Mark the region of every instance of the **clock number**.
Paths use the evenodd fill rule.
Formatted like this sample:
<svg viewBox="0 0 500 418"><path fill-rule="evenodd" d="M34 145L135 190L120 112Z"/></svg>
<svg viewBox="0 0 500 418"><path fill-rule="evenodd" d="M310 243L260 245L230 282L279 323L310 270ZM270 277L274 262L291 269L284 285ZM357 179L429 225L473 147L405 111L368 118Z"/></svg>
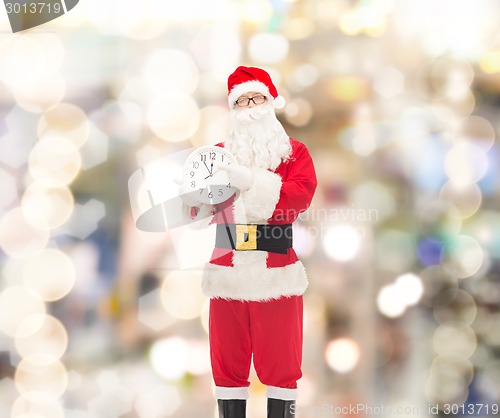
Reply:
<svg viewBox="0 0 500 418"><path fill-rule="evenodd" d="M204 191L206 189L201 188L199 189L200 191L200 196Z"/></svg>
<svg viewBox="0 0 500 418"><path fill-rule="evenodd" d="M194 171L191 171L190 174L191 178L193 178L195 174Z"/></svg>
<svg viewBox="0 0 500 418"><path fill-rule="evenodd" d="M218 196L220 197L224 195L222 194L224 194L222 189L219 188L218 191Z"/></svg>
<svg viewBox="0 0 500 418"><path fill-rule="evenodd" d="M224 154L221 154L221 162L224 162Z"/></svg>
<svg viewBox="0 0 500 418"><path fill-rule="evenodd" d="M229 182L226 187L229 188L231 188L231 184Z"/></svg>
<svg viewBox="0 0 500 418"><path fill-rule="evenodd" d="M198 169L199 167L199 162L194 162L193 160L192 165L193 163L193 169Z"/></svg>
<svg viewBox="0 0 500 418"><path fill-rule="evenodd" d="M210 158L211 160L215 160L216 156L216 153L212 151L211 153L210 151Z"/></svg>
<svg viewBox="0 0 500 418"><path fill-rule="evenodd" d="M206 162L207 157L206 154L202 154L200 155L201 159L201 162Z"/></svg>
<svg viewBox="0 0 500 418"><path fill-rule="evenodd" d="M194 188L196 188L196 184L195 181L192 181L191 183L191 187Z"/></svg>
<svg viewBox="0 0 500 418"><path fill-rule="evenodd" d="M213 198L213 193L210 191L208 194L208 198L211 199Z"/></svg>

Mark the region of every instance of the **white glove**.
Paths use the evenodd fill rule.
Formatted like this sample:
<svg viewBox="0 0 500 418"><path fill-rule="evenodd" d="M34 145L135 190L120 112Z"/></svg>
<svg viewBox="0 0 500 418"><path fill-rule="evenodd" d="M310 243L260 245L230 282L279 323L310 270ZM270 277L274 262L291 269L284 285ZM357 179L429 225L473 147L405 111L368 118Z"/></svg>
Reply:
<svg viewBox="0 0 500 418"><path fill-rule="evenodd" d="M221 171L222 170L226 171L228 174L230 185L242 191L246 191L251 187L253 180L253 175L251 170L247 167L242 165L236 164L232 164L228 165L224 165L219 167Z"/></svg>

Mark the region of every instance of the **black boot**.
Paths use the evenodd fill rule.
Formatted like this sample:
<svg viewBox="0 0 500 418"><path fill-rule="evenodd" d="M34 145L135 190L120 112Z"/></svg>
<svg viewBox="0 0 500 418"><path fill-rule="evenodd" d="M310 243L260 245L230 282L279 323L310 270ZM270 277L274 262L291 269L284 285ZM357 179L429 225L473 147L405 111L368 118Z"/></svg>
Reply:
<svg viewBox="0 0 500 418"><path fill-rule="evenodd" d="M218 399L219 418L246 418L246 400L236 399L226 400L222 400Z"/></svg>
<svg viewBox="0 0 500 418"><path fill-rule="evenodd" d="M267 418L291 418L295 417L296 410L295 409L295 401L291 400L284 400L269 398L267 406Z"/></svg>

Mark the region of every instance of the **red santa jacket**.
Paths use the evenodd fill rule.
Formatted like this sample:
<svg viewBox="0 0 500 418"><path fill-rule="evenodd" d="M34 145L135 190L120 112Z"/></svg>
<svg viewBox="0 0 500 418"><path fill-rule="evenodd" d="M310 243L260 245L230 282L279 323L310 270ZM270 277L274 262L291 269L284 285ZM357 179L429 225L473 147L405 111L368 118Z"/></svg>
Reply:
<svg viewBox="0 0 500 418"><path fill-rule="evenodd" d="M308 286L307 275L293 248L289 248L286 254L256 250L240 251L215 247L210 262L205 266L202 287L205 294L210 297L255 301L269 300L285 296L302 295ZM260 168L251 168L253 175L253 182L249 190L241 192L238 198L234 199L214 216L213 222L218 223L255 224L292 224L299 215L309 207L317 185L316 176L312 159L305 145L290 138L292 151L288 160L280 164L274 172Z"/></svg>

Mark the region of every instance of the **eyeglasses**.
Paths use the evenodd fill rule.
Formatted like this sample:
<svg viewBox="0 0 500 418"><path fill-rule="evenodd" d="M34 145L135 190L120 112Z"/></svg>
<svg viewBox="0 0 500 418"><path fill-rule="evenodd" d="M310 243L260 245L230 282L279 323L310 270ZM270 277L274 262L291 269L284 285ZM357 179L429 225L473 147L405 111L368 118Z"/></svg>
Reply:
<svg viewBox="0 0 500 418"><path fill-rule="evenodd" d="M252 97L246 98L240 98L236 100L235 104L240 107L247 107L251 100L255 105L259 105L265 102L267 99L265 96L261 95L257 95Z"/></svg>

